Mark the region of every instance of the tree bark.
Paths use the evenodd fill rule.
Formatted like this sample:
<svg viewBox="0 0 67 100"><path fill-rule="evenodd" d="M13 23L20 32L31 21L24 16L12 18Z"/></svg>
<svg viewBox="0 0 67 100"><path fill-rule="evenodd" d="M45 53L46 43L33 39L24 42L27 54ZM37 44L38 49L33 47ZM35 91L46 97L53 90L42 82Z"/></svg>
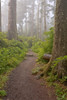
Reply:
<svg viewBox="0 0 67 100"><path fill-rule="evenodd" d="M17 32L16 19L16 0L11 0L9 1L9 5L8 18L8 39L17 39Z"/></svg>
<svg viewBox="0 0 67 100"><path fill-rule="evenodd" d="M53 46L52 57L48 65L47 71L50 69L51 65L52 62L57 58L61 56L63 56L67 55L67 0L57 0L56 4L56 8L55 23L55 28L54 41ZM59 78L60 78L67 75L67 60L66 60L59 62L59 64L57 66L57 73Z"/></svg>

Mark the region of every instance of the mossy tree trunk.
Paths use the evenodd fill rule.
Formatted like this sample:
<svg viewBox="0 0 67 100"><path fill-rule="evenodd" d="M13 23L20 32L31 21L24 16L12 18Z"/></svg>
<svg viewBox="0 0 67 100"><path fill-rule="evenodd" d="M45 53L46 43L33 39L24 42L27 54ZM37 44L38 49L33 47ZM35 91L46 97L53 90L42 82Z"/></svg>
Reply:
<svg viewBox="0 0 67 100"><path fill-rule="evenodd" d="M9 5L8 18L8 39L17 39L17 32L16 19L16 0L9 0Z"/></svg>
<svg viewBox="0 0 67 100"><path fill-rule="evenodd" d="M52 57L48 65L47 72L49 70L53 61L57 58L61 56L63 56L67 55L67 0L57 0L56 4L56 8L55 23L55 28L54 41L52 55ZM63 60L65 61L61 61L57 66L57 73L59 78L60 78L67 75L67 60Z"/></svg>

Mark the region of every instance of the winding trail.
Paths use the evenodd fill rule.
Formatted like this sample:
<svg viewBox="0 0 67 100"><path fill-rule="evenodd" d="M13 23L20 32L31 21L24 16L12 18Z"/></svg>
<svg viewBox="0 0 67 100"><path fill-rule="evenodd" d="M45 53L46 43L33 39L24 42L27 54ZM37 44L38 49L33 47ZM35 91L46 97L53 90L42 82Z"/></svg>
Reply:
<svg viewBox="0 0 67 100"><path fill-rule="evenodd" d="M49 92L49 89L45 86L47 85L42 86L42 84L41 86L42 80L36 80L35 75L34 77L31 73L32 68L34 68L36 64L36 57L34 53L30 51L27 55L25 60L15 69L12 71L9 77L9 82L8 80L6 88L7 92L7 96L2 100L56 100L56 95L55 97L54 92Z"/></svg>

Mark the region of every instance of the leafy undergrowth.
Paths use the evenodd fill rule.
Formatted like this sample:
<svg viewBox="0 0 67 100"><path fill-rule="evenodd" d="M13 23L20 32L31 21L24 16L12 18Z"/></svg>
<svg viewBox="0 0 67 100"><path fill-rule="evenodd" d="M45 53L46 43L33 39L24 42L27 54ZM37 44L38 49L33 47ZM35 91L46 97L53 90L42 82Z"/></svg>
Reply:
<svg viewBox="0 0 67 100"><path fill-rule="evenodd" d="M54 85L56 90L57 100L67 100L67 89L60 86L62 85L55 83Z"/></svg>
<svg viewBox="0 0 67 100"><path fill-rule="evenodd" d="M32 75L35 75L39 72L40 68L39 67L35 67L37 68L32 69Z"/></svg>
<svg viewBox="0 0 67 100"><path fill-rule="evenodd" d="M67 100L67 86L64 86L62 83L63 80L64 82L64 79L62 79L62 81L61 82L57 82L57 76L52 76L52 77L51 79L49 75L49 77L43 76L43 78L46 82L46 86L47 85L51 87L52 85L55 89L55 91L57 98L57 100ZM42 73L42 72L44 69L44 67L37 67L32 70L32 74L35 75ZM38 79L39 79L39 78L38 77Z"/></svg>
<svg viewBox="0 0 67 100"><path fill-rule="evenodd" d="M0 90L3 89L3 88L5 84L8 79L8 77L9 73L15 68L10 68L10 69L6 71L6 73L0 75Z"/></svg>
<svg viewBox="0 0 67 100"><path fill-rule="evenodd" d="M62 61L62 60L66 60L67 58L67 56L63 56L65 57L60 57L56 59L53 63L51 67L51 71L49 73L48 71L48 76L44 76L46 75L44 73L43 79L46 81L47 85L52 86L54 86L56 93L57 96L57 100L67 100L67 76L65 76L59 79L57 74L54 72L56 72L55 69L58 63ZM46 69L47 65L47 64L43 66L45 67L38 67L32 70L32 74L35 75L39 73L41 76L41 72L42 74ZM40 70L41 69L43 70ZM54 73L55 73L55 74L54 75ZM40 78L41 78L41 77L40 76Z"/></svg>
<svg viewBox="0 0 67 100"><path fill-rule="evenodd" d="M37 67L33 69L32 70L32 75L37 75L38 73L43 71L43 67Z"/></svg>
<svg viewBox="0 0 67 100"><path fill-rule="evenodd" d="M57 100L67 100L67 76L63 76L62 78L58 78L58 75L56 70L56 66L62 61L67 60L67 55L65 55L65 56L57 58L55 61L53 61L51 68L51 72L48 73L48 76L46 80L48 81L46 82L48 82L55 87L57 98Z"/></svg>
<svg viewBox="0 0 67 100"><path fill-rule="evenodd" d="M10 73L14 68L10 68L10 69L6 71L7 72L1 75L0 76L0 100L3 100L1 98L7 95L6 91L4 89L5 84L8 80L8 76Z"/></svg>
<svg viewBox="0 0 67 100"><path fill-rule="evenodd" d="M6 94L5 90L3 90L5 84L8 79L8 76L9 74L12 70L13 69L23 60L26 54L28 47L28 46L27 42L23 41L23 37L21 41L20 39L18 40L9 40L7 39L5 34L4 33L0 33L0 97L3 96L7 95Z"/></svg>
<svg viewBox="0 0 67 100"><path fill-rule="evenodd" d="M46 79L46 84L49 86L53 86L55 88L55 92L57 97L57 100L67 100L67 86L65 86L59 82L52 80L54 79L50 80L49 81L49 77L44 77L45 81Z"/></svg>
<svg viewBox="0 0 67 100"><path fill-rule="evenodd" d="M38 61L41 62L39 61L43 62L47 62L47 61L43 59L43 55L46 53L47 54L51 54L52 52L53 45L53 41L54 29L52 28L50 28L50 31L44 33L45 39L43 40L39 39L32 43L32 50L38 54Z"/></svg>
<svg viewBox="0 0 67 100"><path fill-rule="evenodd" d="M47 73L47 77L48 76L47 78L45 73L48 66L48 64L44 64L44 67L42 67L43 69L44 70L40 71L40 67L34 68L32 71L32 73L33 75L40 74L40 77L43 77L43 74L45 78L46 76L46 81L50 84L51 84L55 87L57 98L57 100L67 100L67 90L66 88L65 90L64 85L67 84L67 76L65 76L59 79L57 73L57 68L56 67L58 64L59 63L65 60L67 60L67 54L66 56L57 58L54 62L53 62L51 67ZM52 52L53 45L53 41L54 29L52 28L51 27L49 32L45 32L44 34L46 38L42 41L43 40L38 40L35 42L33 42L32 49L32 50L38 54L38 58L37 61L41 63L43 63L41 62L47 63L47 61L43 59L43 55L46 54L51 54ZM61 83L62 85L63 86L60 85ZM67 88L67 86L65 87Z"/></svg>
<svg viewBox="0 0 67 100"><path fill-rule="evenodd" d="M0 96L6 96L7 94L5 90L0 90Z"/></svg>

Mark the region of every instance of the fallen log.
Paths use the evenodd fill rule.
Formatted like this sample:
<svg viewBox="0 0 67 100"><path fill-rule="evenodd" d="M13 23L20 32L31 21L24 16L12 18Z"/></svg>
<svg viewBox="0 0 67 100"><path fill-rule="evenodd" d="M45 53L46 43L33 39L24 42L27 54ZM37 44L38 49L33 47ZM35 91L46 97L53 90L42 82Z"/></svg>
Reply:
<svg viewBox="0 0 67 100"><path fill-rule="evenodd" d="M48 60L49 61L52 56L51 54L44 54L43 58L44 60Z"/></svg>

